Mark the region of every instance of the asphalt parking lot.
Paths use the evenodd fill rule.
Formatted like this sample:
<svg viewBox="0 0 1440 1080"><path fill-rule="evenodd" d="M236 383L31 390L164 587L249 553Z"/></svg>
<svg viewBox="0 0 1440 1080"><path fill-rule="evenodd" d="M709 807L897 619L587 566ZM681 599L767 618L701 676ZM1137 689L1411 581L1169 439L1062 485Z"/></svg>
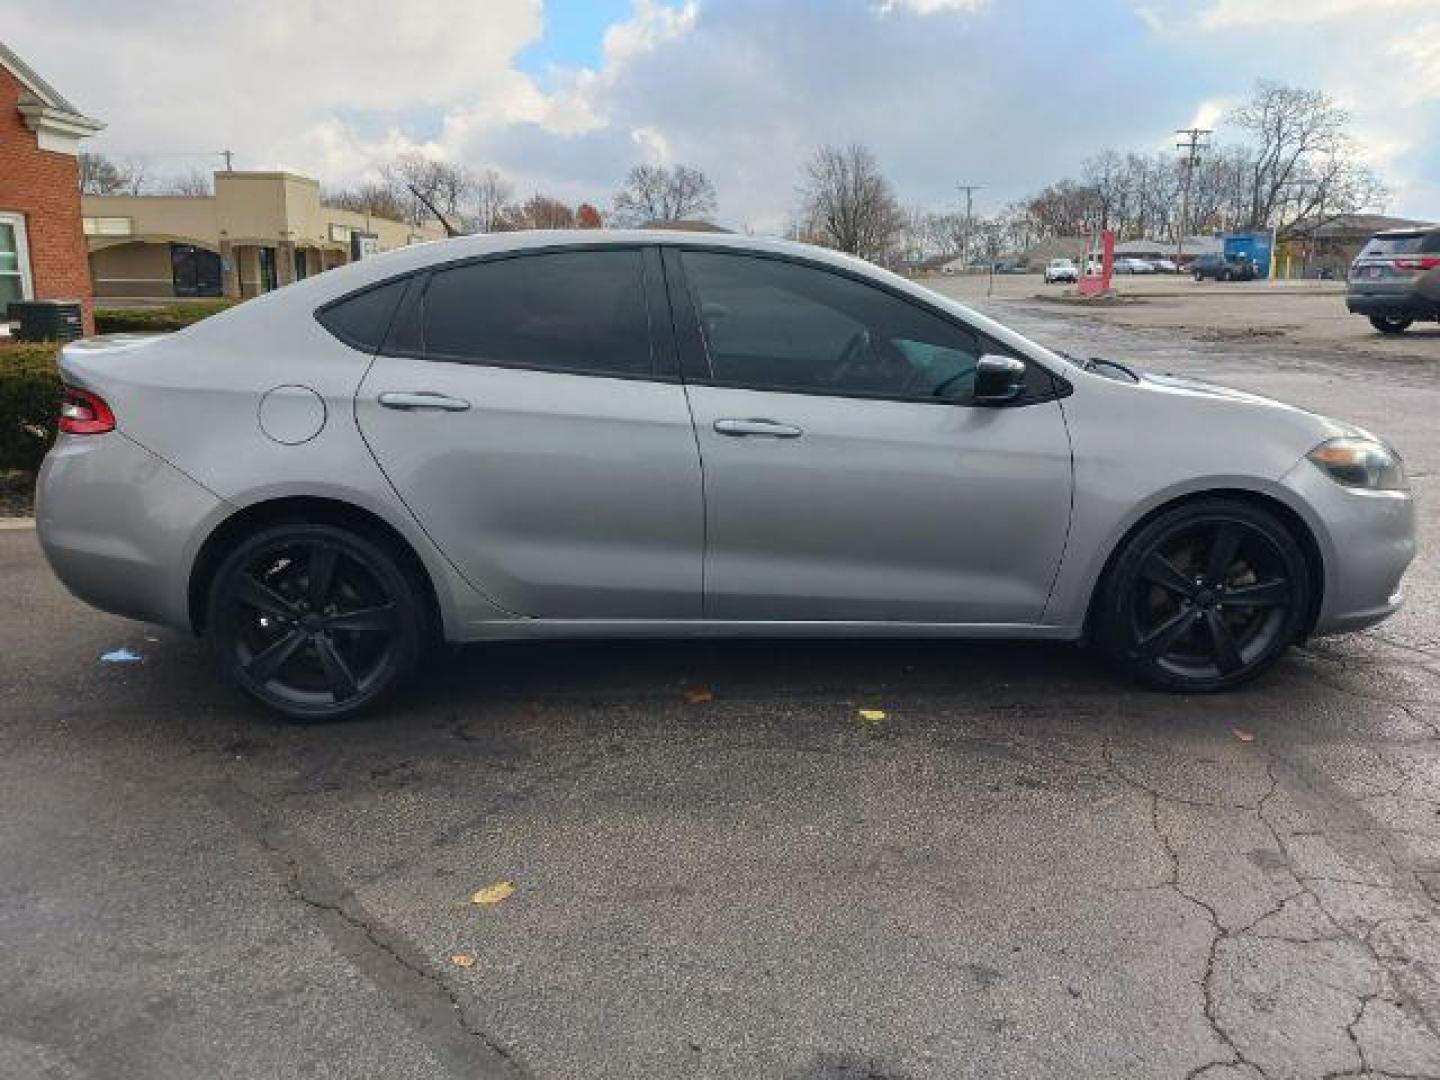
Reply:
<svg viewBox="0 0 1440 1080"><path fill-rule="evenodd" d="M0 954L0 1077L397 1077L669 1078L1202 1077L1440 1076L1440 563L1435 552L1440 444L1440 338L1389 355L1360 341L1198 337L1016 298L988 301L988 310L1056 346L1215 379L1361 422L1403 450L1422 501L1423 553L1407 579L1408 607L1376 631L1309 643L1243 694L1188 699L1136 691L1071 646L945 643L531 644L468 648L381 715L334 727L287 727L215 686L196 641L96 613L69 598L47 572L29 528L0 529ZM470 897L502 881L515 892L491 905ZM99 660L121 646L143 657L134 664Z"/></svg>

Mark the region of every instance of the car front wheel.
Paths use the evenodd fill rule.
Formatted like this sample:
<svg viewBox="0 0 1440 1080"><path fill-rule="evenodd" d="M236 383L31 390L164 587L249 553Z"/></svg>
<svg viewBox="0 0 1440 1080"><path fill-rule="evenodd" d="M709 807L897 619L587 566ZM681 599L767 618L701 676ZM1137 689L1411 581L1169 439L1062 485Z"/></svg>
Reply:
<svg viewBox="0 0 1440 1080"><path fill-rule="evenodd" d="M314 721L343 719L373 704L411 673L423 649L426 623L420 588L385 544L344 526L317 524L282 524L261 530L240 543L221 564L210 586L207 636L222 673L256 700L294 719Z"/></svg>
<svg viewBox="0 0 1440 1080"><path fill-rule="evenodd" d="M1149 686L1170 691L1209 692L1226 690L1252 679L1271 665L1302 634L1311 601L1311 585L1306 557L1289 528L1270 511L1244 502L1216 499L1181 505L1147 524L1128 541L1111 568L1097 598L1096 627L1100 647L1132 675Z"/></svg>
<svg viewBox="0 0 1440 1080"><path fill-rule="evenodd" d="M1387 316L1371 316L1369 320L1374 328L1382 333L1389 334L1398 334L1403 332L1412 324L1413 320L1408 318Z"/></svg>

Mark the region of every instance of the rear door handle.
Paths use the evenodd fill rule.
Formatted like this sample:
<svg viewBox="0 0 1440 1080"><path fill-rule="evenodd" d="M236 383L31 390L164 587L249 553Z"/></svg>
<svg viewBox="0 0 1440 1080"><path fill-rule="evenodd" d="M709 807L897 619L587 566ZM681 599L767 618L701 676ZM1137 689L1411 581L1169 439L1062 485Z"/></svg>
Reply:
<svg viewBox="0 0 1440 1080"><path fill-rule="evenodd" d="M382 407L408 411L432 410L458 412L467 410L471 407L468 401L433 392L421 391L417 392L383 392L377 398Z"/></svg>
<svg viewBox="0 0 1440 1080"><path fill-rule="evenodd" d="M803 434L802 429L793 425L767 419L717 419L712 426L718 434L734 437L755 436L767 436L777 438L798 438Z"/></svg>

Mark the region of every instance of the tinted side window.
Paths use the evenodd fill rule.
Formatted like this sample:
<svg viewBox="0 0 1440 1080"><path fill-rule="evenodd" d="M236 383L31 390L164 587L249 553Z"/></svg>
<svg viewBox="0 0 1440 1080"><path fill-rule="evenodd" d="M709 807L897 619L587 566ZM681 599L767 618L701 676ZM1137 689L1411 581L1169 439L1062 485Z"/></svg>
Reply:
<svg viewBox="0 0 1440 1080"><path fill-rule="evenodd" d="M714 378L720 383L761 388L965 402L972 396L975 365L984 351L1006 351L983 342L980 336L887 292L835 273L777 260L730 254L686 251L682 257L699 316Z"/></svg>
<svg viewBox="0 0 1440 1080"><path fill-rule="evenodd" d="M378 350L384 338L396 306L405 290L408 278L402 278L352 294L328 305L317 313L317 318L323 326L343 342L355 348L372 353Z"/></svg>
<svg viewBox="0 0 1440 1080"><path fill-rule="evenodd" d="M600 374L646 375L653 371L641 252L630 250L555 253L498 259L434 272L423 302L423 349L429 358Z"/></svg>

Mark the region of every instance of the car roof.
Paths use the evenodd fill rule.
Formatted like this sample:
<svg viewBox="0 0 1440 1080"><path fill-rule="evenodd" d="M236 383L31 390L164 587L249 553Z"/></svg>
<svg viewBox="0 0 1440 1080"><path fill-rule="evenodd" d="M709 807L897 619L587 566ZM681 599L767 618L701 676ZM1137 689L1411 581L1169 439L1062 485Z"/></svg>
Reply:
<svg viewBox="0 0 1440 1080"><path fill-rule="evenodd" d="M415 270L486 256L546 248L649 245L653 244L788 255L873 274L881 269L874 264L843 252L788 240L727 233L709 233L664 229L574 229L566 230L531 230L474 234L415 244L385 252L318 276L338 282L342 276L346 279L342 292Z"/></svg>
<svg viewBox="0 0 1440 1080"><path fill-rule="evenodd" d="M1409 227L1384 230L1373 234L1373 239L1399 239L1423 236L1440 230L1440 225L1434 226Z"/></svg>

